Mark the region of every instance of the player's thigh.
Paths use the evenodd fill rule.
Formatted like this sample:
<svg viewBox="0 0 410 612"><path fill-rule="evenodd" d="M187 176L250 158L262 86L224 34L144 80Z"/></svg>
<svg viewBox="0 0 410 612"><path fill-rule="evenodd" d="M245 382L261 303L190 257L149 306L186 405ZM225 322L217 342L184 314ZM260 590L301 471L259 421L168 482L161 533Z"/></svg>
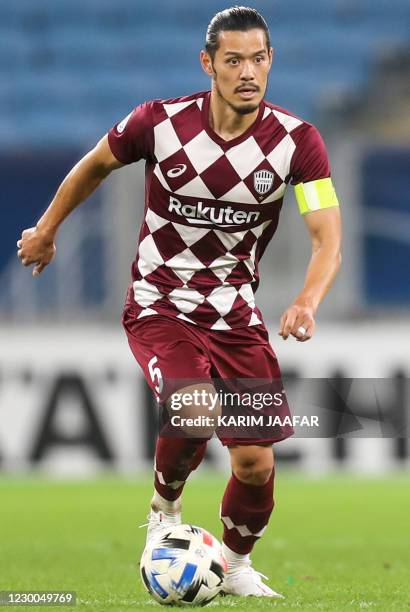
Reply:
<svg viewBox="0 0 410 612"><path fill-rule="evenodd" d="M294 433L291 423L291 416L277 358L269 342L268 332L264 326L251 327L212 334L210 343L212 363L219 385L223 389L242 394L247 393L250 398L247 407L228 407L228 402L224 404L224 397L229 398L229 395L221 395L222 411L234 416L238 415L246 419L246 426L234 420L234 427L226 427L219 430L218 435L224 446L246 446L272 444L287 438ZM263 414L263 425L253 425L251 417L261 417Z"/></svg>
<svg viewBox="0 0 410 612"><path fill-rule="evenodd" d="M152 389L160 403L165 402L172 391L178 388L185 387L195 381L210 381L210 361L206 346L197 335L183 323L160 315L152 315L139 320L132 316L132 312L126 311L123 318L123 325L126 332L130 348L133 354L143 371L148 383Z"/></svg>
<svg viewBox="0 0 410 612"><path fill-rule="evenodd" d="M220 331L215 331L210 334L210 353L213 366L219 377L226 380L243 378L274 379L280 379L281 373L277 357L269 341L268 333L263 324L234 330Z"/></svg>
<svg viewBox="0 0 410 612"><path fill-rule="evenodd" d="M164 405L169 415L164 415L164 425L160 434L173 436L186 435L193 437L208 438L212 436L218 416L220 412L215 390L212 384L210 371L211 367L206 344L196 330L184 323L169 319L160 315L155 315L138 320L126 313L124 317L124 326L132 353L142 369L146 379L156 397L158 404Z"/></svg>

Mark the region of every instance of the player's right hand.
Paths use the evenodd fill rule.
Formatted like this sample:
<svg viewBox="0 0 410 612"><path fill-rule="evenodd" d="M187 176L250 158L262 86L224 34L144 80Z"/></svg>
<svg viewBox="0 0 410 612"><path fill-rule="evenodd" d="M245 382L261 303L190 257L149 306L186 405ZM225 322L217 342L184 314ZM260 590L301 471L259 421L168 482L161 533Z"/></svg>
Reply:
<svg viewBox="0 0 410 612"><path fill-rule="evenodd" d="M33 276L39 275L42 271L51 261L55 255L56 249L53 238L37 226L22 231L21 239L17 241L18 250L17 255L25 267L34 264L33 272Z"/></svg>

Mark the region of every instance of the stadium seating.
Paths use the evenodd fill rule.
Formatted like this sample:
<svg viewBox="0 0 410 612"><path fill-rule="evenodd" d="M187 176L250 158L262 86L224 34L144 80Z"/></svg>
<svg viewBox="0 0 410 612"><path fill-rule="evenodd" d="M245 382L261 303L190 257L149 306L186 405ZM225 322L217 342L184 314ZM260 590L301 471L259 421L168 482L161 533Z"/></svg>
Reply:
<svg viewBox="0 0 410 612"><path fill-rule="evenodd" d="M15 256L15 237L39 215L67 169L115 123L124 117L137 104L147 99L173 97L207 89L210 81L199 67L198 52L203 46L206 25L215 12L231 4L221 0L208 0L202 3L185 0L28 0L0 3L0 173L7 210L4 238L0 246L0 315L18 308L23 287L25 312L45 313L55 307L63 317L77 308L81 313L96 304L103 311L111 291L110 280L101 273L108 244L103 214L78 225L88 228L85 236L73 226L65 245L74 239L78 248L77 268L62 279L53 267L34 284L26 283L26 271L19 266ZM269 21L275 58L269 82L268 99L323 127L324 109L335 108L345 110L346 102L363 96L376 73L378 62L409 43L410 4L408 0L253 0L250 4L261 11ZM382 244L371 232L363 248L371 261L388 260L390 252L400 252L389 234ZM374 185L373 175L383 178L390 174L398 193L408 193L391 172L381 171L392 157L390 152L367 167L368 184ZM382 303L388 298L376 291L379 284L379 268L369 268L364 285L368 302ZM373 233L386 225L380 214L373 223ZM71 261L71 251L60 250L60 261ZM366 207L377 200L364 190ZM391 287L397 280L390 275L389 295L399 298ZM90 215L96 206L95 202L78 214ZM401 219L398 215L397 232L402 236ZM95 265L92 252L102 253Z"/></svg>
<svg viewBox="0 0 410 612"><path fill-rule="evenodd" d="M215 0L202 4L178 0L145 3L139 0L44 0L40 3L20 0L16 3L0 3L0 111L0 147L7 147L31 140L34 145L41 143L48 117L53 123L52 134L47 135L56 145L79 139L79 146L87 146L133 106L145 99L176 96L208 87L208 82L198 65L198 53L203 44L205 25L216 11L225 7L226 3ZM258 0L252 4L264 13L271 25L271 36L276 55L269 88L269 99L315 121L329 96L361 91L371 79L375 65L382 52L408 41L408 25L410 18L410 3L399 0L360 0L317 0L313 3L301 0L276 0L268 5Z"/></svg>

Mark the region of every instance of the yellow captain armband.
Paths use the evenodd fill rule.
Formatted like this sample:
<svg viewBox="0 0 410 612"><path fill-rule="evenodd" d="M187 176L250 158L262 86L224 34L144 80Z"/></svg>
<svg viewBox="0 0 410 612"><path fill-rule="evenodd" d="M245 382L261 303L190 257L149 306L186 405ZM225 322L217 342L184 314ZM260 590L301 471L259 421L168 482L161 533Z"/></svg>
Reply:
<svg viewBox="0 0 410 612"><path fill-rule="evenodd" d="M303 215L307 213L332 207L339 206L339 203L330 177L312 181L305 183L300 183L295 186L295 193L300 213Z"/></svg>

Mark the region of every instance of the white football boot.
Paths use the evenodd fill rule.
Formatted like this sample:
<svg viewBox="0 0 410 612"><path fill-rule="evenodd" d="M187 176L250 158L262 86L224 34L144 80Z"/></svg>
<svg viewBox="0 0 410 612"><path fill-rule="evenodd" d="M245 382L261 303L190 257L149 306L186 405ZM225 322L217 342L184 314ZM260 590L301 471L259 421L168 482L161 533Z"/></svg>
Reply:
<svg viewBox="0 0 410 612"><path fill-rule="evenodd" d="M267 577L253 569L250 560L245 560L239 564L236 564L234 568L228 570L225 575L225 579L223 589L223 594L228 595L267 597L283 599L284 596L276 592L262 582L262 577L267 581Z"/></svg>
<svg viewBox="0 0 410 612"><path fill-rule="evenodd" d="M152 507L148 516L148 523L140 526L147 527L146 545L152 539L157 538L168 529L181 524L182 521L181 516L181 512L173 513L164 512L161 510L156 511Z"/></svg>

